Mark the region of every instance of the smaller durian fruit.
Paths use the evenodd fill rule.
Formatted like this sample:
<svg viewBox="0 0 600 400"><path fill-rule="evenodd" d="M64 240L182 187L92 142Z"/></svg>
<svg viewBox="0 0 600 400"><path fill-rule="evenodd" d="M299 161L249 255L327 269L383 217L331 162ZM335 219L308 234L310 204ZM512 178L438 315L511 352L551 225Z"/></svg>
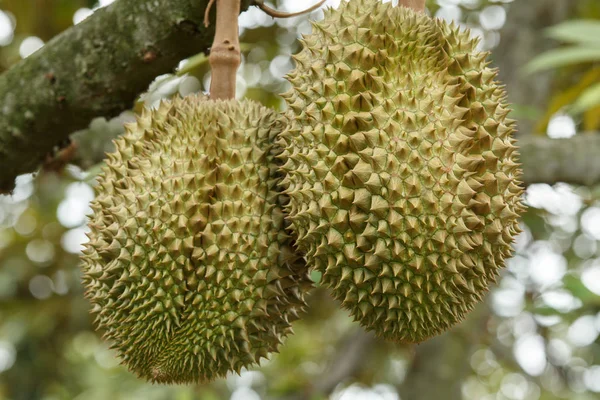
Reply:
<svg viewBox="0 0 600 400"><path fill-rule="evenodd" d="M324 19L313 24L313 33L303 39L303 50L295 57L297 68L288 75L292 89L284 96L288 106L283 139L286 178L282 182L290 199L287 211L300 248L311 266L323 274L322 281L363 326L392 341L419 342L445 331L458 322L481 300L511 252L511 243L519 230L518 221L521 205L520 167L513 138L514 121L509 120L504 88L496 81L496 71L487 67L486 54L477 50L477 41L456 27L380 0L344 0L337 10L326 10Z"/></svg>
<svg viewBox="0 0 600 400"><path fill-rule="evenodd" d="M290 324L304 307L303 293L310 283L304 263L295 255L291 238L285 231L282 203L286 199L278 191L279 174L275 158L279 151L273 142L282 128L272 111L252 101L210 101L196 95L163 103L158 109L144 112L116 143L116 151L110 154L98 180L96 200L92 204L91 230L83 257L83 280L96 317L96 325L113 344L124 364L140 376L158 383L182 383L205 382L251 365L277 349L283 338L292 331Z"/></svg>

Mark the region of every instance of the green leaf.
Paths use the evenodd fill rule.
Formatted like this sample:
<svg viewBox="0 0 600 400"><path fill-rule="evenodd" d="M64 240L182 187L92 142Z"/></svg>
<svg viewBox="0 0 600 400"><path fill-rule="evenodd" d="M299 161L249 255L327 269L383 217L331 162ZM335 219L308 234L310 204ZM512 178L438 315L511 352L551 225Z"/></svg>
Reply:
<svg viewBox="0 0 600 400"><path fill-rule="evenodd" d="M209 61L209 59L207 55L203 53L199 53L189 58L187 62L181 68L177 70L176 75L178 76L182 76L200 67Z"/></svg>
<svg viewBox="0 0 600 400"><path fill-rule="evenodd" d="M575 43L595 45L600 48L600 22L593 20L570 20L549 28L546 32L548 37L561 41Z"/></svg>
<svg viewBox="0 0 600 400"><path fill-rule="evenodd" d="M574 114L578 114L583 112L593 107L600 105L600 82L585 89L577 99L571 107L570 112Z"/></svg>
<svg viewBox="0 0 600 400"><path fill-rule="evenodd" d="M575 297L579 299L585 304L598 303L599 297L588 289L583 283L580 278L576 277L571 274L567 274L563 279L563 283L565 288Z"/></svg>
<svg viewBox="0 0 600 400"><path fill-rule="evenodd" d="M561 312L549 306L541 306L537 307L531 309L532 312L537 315L546 316L552 316L559 315L562 313Z"/></svg>
<svg viewBox="0 0 600 400"><path fill-rule="evenodd" d="M600 47L575 46L577 47L571 47L552 50L541 54L525 65L524 72L529 74L534 72L575 64L586 62L600 61Z"/></svg>

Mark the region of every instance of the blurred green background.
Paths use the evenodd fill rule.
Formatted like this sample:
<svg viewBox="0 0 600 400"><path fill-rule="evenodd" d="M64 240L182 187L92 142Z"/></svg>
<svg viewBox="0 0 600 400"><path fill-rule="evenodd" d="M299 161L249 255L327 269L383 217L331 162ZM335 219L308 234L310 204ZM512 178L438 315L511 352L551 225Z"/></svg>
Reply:
<svg viewBox="0 0 600 400"><path fill-rule="evenodd" d="M280 351L258 367L204 386L164 386L147 384L128 373L93 329L81 288L78 254L85 239L88 202L94 197L93 184L98 154L111 148L110 138L122 133L123 125L143 106L154 106L163 98L206 90L211 75L204 55L182 61L176 73L158 77L133 110L109 121L99 117L75 136L81 147L72 164L62 170L21 176L13 196L0 196L0 399L89 400L120 399L282 400L321 399L354 400L451 400L458 399L501 400L600 399L600 191L595 187L575 187L564 183L529 185L525 199L530 208L523 220L523 232L518 239L515 253L494 289L466 321L449 332L419 345L399 345L378 340L361 330L320 287L312 291L307 315L294 325L295 334L287 339ZM427 2L431 14L471 28L473 34L481 37L481 48L491 51L494 64L499 66L520 126L520 135L546 135L556 139L597 133L600 127L600 2L596 0L439 0ZM294 66L289 56L298 50L298 36L311 30L307 16L275 21L255 8L241 15L243 62L238 75L238 97L251 97L279 110L283 104L278 95L288 87L282 76ZM26 57L58 33L81 21L112 0L1 0L0 5L0 72ZM279 10L298 11L314 1L290 0L275 2ZM314 11L309 18L322 18L322 11Z"/></svg>

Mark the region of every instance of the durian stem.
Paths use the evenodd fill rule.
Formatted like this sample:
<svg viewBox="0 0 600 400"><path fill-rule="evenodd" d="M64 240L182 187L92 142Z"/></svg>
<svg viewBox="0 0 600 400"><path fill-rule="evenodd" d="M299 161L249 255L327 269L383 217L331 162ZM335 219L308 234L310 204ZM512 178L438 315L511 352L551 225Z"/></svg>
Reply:
<svg viewBox="0 0 600 400"><path fill-rule="evenodd" d="M424 12L425 10L425 6L426 0L400 0L399 3L401 5L412 9L418 12Z"/></svg>
<svg viewBox="0 0 600 400"><path fill-rule="evenodd" d="M216 0L217 9L216 30L215 36L209 59L211 67L211 75L210 98L214 100L221 99L231 99L235 98L236 86L236 78L237 70L241 62L241 56L239 39L238 16L240 12L240 0Z"/></svg>

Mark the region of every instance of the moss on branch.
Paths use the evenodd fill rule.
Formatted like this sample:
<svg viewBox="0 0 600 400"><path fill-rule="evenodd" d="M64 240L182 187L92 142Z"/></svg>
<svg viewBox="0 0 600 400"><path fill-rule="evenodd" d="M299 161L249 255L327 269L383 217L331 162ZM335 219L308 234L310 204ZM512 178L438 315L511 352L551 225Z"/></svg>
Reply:
<svg viewBox="0 0 600 400"><path fill-rule="evenodd" d="M0 193L9 193L13 188L16 175L35 171L54 146L68 138L69 134L87 126L94 117L103 116L110 117L132 107L135 98L144 91L156 76L172 71L182 59L210 48L214 34L214 23L206 29L202 23L208 0L119 0L111 5L95 12L92 16L53 39L42 48L0 76ZM246 10L250 0L243 0L241 9Z"/></svg>

